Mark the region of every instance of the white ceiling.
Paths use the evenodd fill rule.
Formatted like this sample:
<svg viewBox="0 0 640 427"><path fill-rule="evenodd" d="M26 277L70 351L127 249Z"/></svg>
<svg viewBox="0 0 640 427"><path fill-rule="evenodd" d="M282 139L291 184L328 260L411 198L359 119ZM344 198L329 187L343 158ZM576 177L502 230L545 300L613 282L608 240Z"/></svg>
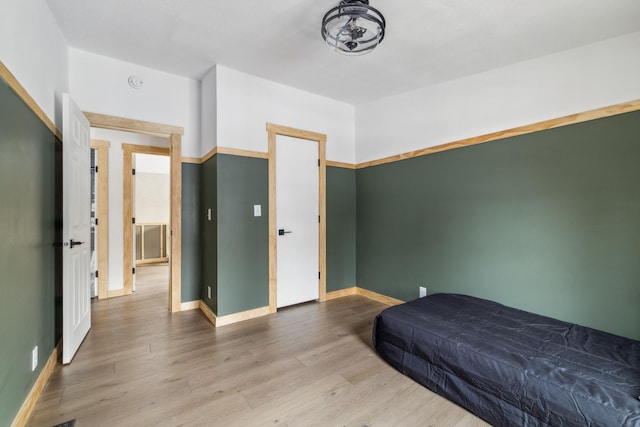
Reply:
<svg viewBox="0 0 640 427"><path fill-rule="evenodd" d="M199 78L214 65L218 64L304 90L353 104L357 104L595 42L640 30L640 0L370 0L370 4L380 10L388 21L385 41L370 54L359 57L344 57L326 48L320 34L320 22L327 10L337 4L336 0L46 0L70 46L184 76Z"/></svg>

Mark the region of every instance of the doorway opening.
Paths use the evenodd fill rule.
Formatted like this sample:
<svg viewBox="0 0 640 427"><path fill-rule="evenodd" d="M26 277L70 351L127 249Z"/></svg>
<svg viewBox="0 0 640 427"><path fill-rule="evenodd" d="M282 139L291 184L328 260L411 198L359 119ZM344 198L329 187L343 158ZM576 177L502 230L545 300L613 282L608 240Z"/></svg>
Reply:
<svg viewBox="0 0 640 427"><path fill-rule="evenodd" d="M84 114L89 121L92 128L114 130L168 138L170 148L161 148L166 151L160 154L169 155L170 173L170 211L167 234L169 242L167 245L169 277L168 307L171 312L181 311L182 307L181 298L181 201L182 171L181 164L182 160L181 147L184 129L179 127L86 112ZM130 248L129 254L123 254L123 290L118 294L123 295L130 294L133 290L133 280L132 276L134 263L133 252L133 243L134 230L132 226L133 215L131 215L127 227L123 226L123 239L129 239L131 246L124 245L124 253ZM127 224L126 212L127 208L123 198L123 223ZM157 147L142 146L146 149L153 149ZM123 193L128 186L123 182ZM123 159L123 163L127 156L125 155ZM131 210L131 204L127 207ZM108 296L112 296L110 290Z"/></svg>
<svg viewBox="0 0 640 427"><path fill-rule="evenodd" d="M157 294L164 288L166 293L169 282L169 255L171 251L171 241L169 237L171 209L170 202L171 198L170 161L170 150L166 148L128 144L123 144L123 253L124 289L126 295L139 290L139 285L144 296L148 293Z"/></svg>
<svg viewBox="0 0 640 427"><path fill-rule="evenodd" d="M136 290L136 267L145 263L145 259L156 262L167 261L171 246L171 241L163 240L168 234L171 211L170 200L170 161L165 161L170 154L170 149L161 147L130 144L122 144L123 161L123 287L125 295L129 295ZM157 194L154 187L163 187ZM139 161L143 167L141 171L138 167ZM138 192L138 184L144 186ZM147 203L142 202L146 199ZM139 212L142 216L138 217Z"/></svg>

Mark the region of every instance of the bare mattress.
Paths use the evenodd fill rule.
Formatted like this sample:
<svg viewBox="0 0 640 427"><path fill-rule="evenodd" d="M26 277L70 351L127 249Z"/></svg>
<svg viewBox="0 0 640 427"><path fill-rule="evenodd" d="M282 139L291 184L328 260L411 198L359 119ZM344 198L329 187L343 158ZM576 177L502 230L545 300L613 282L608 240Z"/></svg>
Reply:
<svg viewBox="0 0 640 427"><path fill-rule="evenodd" d="M376 317L373 329L373 344L380 356L399 371L440 395L460 405L495 426L640 426L640 342L600 331L515 309L490 301L458 294L436 294L389 308Z"/></svg>

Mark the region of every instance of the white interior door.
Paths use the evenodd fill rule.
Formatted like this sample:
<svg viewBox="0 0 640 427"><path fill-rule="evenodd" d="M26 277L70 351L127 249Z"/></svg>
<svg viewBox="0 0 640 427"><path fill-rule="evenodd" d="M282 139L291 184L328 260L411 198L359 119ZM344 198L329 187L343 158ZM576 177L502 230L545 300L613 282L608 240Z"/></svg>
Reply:
<svg viewBox="0 0 640 427"><path fill-rule="evenodd" d="M62 360L65 364L70 363L91 326L90 287L90 227L91 194L90 183L90 124L82 112L71 99L68 94L63 94L63 251L63 349Z"/></svg>
<svg viewBox="0 0 640 427"><path fill-rule="evenodd" d="M276 139L276 211L278 235L277 240L277 269L276 304L278 308L318 299L319 295L319 188L318 142L278 135Z"/></svg>

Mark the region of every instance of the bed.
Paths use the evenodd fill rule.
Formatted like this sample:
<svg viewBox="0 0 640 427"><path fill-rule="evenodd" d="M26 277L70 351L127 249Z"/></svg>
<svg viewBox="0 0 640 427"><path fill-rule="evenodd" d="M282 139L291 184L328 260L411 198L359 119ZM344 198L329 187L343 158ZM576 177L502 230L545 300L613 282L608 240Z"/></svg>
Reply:
<svg viewBox="0 0 640 427"><path fill-rule="evenodd" d="M519 310L490 301L464 295L450 294L434 294L427 297L388 308L375 318L373 329L373 344L380 356L396 369L438 394L458 404L495 426L640 426L640 342L592 329Z"/></svg>

